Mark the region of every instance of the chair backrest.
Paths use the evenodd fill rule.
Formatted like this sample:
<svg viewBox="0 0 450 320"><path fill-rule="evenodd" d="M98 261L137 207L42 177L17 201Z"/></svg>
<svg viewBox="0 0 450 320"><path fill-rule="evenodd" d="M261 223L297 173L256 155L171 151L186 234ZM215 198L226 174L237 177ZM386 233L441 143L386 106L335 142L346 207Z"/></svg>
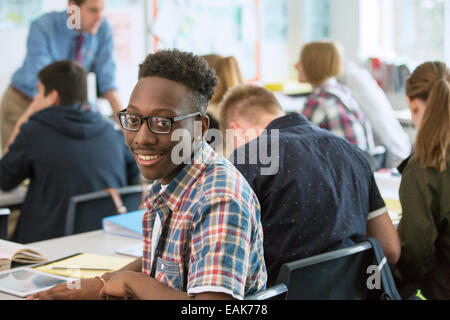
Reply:
<svg viewBox="0 0 450 320"><path fill-rule="evenodd" d="M106 191L99 191L91 193L75 196L70 199L66 216L65 236L95 230L102 229L102 218L118 214L114 203L110 194ZM138 210L140 205L142 195L143 187L142 185L138 185L134 186L130 186L117 189L128 212L131 211Z"/></svg>
<svg viewBox="0 0 450 320"><path fill-rule="evenodd" d="M286 284L288 288L286 300L346 300L387 299L400 300L401 298L397 290L393 277L386 259L379 243L376 239L371 238L351 247L332 251L292 262L283 264L278 275L277 282Z"/></svg>
<svg viewBox="0 0 450 320"><path fill-rule="evenodd" d="M280 283L269 288L258 292L256 294L244 297L244 300L284 300L286 294L288 290L287 286L283 283Z"/></svg>
<svg viewBox="0 0 450 320"><path fill-rule="evenodd" d="M0 208L0 239L7 240L8 234L8 223L10 212L10 210L6 208Z"/></svg>

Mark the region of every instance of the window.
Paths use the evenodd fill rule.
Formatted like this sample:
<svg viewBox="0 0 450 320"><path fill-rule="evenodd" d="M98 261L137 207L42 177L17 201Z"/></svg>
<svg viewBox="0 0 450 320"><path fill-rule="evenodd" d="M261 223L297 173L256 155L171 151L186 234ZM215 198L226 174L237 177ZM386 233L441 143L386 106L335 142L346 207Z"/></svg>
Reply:
<svg viewBox="0 0 450 320"><path fill-rule="evenodd" d="M445 39L450 37L450 30L445 27L449 25L448 15L450 0L361 0L361 55L366 58L372 56L398 63L406 63L410 68L414 68L419 64L428 60L448 60L448 44Z"/></svg>

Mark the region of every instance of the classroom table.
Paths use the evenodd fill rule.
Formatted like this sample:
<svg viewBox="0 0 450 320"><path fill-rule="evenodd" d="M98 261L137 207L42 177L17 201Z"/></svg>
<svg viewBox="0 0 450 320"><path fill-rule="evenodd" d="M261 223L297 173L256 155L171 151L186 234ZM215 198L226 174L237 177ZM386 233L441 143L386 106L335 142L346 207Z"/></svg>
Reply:
<svg viewBox="0 0 450 320"><path fill-rule="evenodd" d="M12 210L17 208L22 204L24 200L26 195L27 189L25 186L19 186L19 187L11 191L6 192L4 191L0 191L0 208L8 208Z"/></svg>
<svg viewBox="0 0 450 320"><path fill-rule="evenodd" d="M53 239L28 244L38 249L49 261L54 260L80 252L85 253L90 253L125 257L120 255L114 252L120 248L125 248L141 244L141 240L128 237L114 235L105 233L101 230L94 231ZM375 173L375 179L383 198L395 199L399 199L398 193L401 177L390 172L381 172ZM20 298L15 296L0 292L0 300L19 300ZM399 221L394 221L395 225Z"/></svg>
<svg viewBox="0 0 450 320"><path fill-rule="evenodd" d="M124 248L138 245L143 241L138 239L105 233L101 230L95 231L42 241L28 244L28 245L36 248L50 261L65 257L77 253L89 253L107 255L112 256L125 257L124 255L120 255L114 252L120 248ZM0 300L20 300L23 299L6 293L0 292Z"/></svg>

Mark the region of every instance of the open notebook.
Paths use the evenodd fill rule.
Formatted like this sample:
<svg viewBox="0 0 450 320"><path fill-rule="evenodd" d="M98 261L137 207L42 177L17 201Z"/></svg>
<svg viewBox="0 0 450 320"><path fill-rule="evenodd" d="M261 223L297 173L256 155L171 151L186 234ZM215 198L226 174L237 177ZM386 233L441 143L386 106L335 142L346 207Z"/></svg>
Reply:
<svg viewBox="0 0 450 320"><path fill-rule="evenodd" d="M47 260L39 250L35 248L17 243L4 240L0 240L0 271L9 269L11 267L11 263L13 262L25 264L32 264L39 263L47 261Z"/></svg>

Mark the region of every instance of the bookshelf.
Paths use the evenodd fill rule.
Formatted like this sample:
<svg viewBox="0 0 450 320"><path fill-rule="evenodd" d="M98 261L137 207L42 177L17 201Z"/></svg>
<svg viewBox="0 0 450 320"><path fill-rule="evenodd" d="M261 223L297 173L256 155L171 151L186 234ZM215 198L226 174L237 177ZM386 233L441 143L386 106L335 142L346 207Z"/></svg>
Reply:
<svg viewBox="0 0 450 320"><path fill-rule="evenodd" d="M403 110L408 108L407 100L405 94L404 89L406 81L410 74L409 68L404 64L396 64L381 60L381 59L372 57L367 60L366 67L386 94L394 110Z"/></svg>

